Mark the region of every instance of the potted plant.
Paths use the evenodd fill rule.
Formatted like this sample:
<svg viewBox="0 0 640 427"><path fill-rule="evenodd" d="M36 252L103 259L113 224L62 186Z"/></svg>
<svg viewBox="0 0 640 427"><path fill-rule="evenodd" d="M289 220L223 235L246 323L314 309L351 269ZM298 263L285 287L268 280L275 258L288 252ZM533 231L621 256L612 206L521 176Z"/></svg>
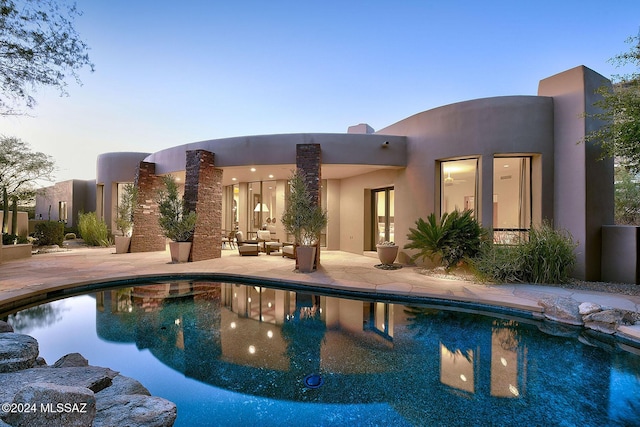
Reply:
<svg viewBox="0 0 640 427"><path fill-rule="evenodd" d="M295 252L297 265L300 272L309 272L313 271L317 245L322 231L326 226L328 220L326 212L314 202L302 172L295 170L289 180L290 190L285 196L285 209L281 217L281 221L286 232L294 236L294 242L297 248Z"/></svg>
<svg viewBox="0 0 640 427"><path fill-rule="evenodd" d="M137 202L137 189L133 184L129 183L124 186L122 196L118 205L116 213L116 228L122 234L119 236L115 236L116 253L127 253L129 250L133 225L133 217L135 206Z"/></svg>
<svg viewBox="0 0 640 427"><path fill-rule="evenodd" d="M196 223L196 213L193 211L188 211L184 198L179 196L178 187L172 175L162 176L164 187L158 193L156 199L159 211L159 222L165 236L171 240L170 247L172 262L184 262L188 261L191 248L191 239L193 235Z"/></svg>
<svg viewBox="0 0 640 427"><path fill-rule="evenodd" d="M398 246L393 242L385 241L377 245L376 245L378 257L381 263L386 266L393 265L398 253Z"/></svg>

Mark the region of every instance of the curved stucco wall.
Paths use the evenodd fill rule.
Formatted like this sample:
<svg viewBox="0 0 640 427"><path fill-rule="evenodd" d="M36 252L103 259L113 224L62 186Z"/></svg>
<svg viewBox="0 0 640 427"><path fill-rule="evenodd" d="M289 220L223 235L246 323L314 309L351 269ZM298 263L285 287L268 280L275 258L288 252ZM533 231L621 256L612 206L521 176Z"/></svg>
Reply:
<svg viewBox="0 0 640 427"><path fill-rule="evenodd" d="M98 184L98 188L96 196L96 210L102 217L111 231L117 230L115 224L117 201L117 184L123 182L133 182L136 174L139 163L150 153L134 152L115 152L113 153L105 153L98 156L96 167L96 184Z"/></svg>
<svg viewBox="0 0 640 427"><path fill-rule="evenodd" d="M161 174L171 173L184 170L186 151L190 150L203 149L214 153L216 167L256 165L296 164L296 144L321 144L323 164L342 164L396 166L405 166L407 161L406 140L403 136L391 136L371 134L323 134L285 134L249 136L209 140L182 145L159 151L148 156L144 161L156 163L156 173ZM383 149L381 145L388 141L392 149Z"/></svg>
<svg viewBox="0 0 640 427"><path fill-rule="evenodd" d="M143 161L150 154L139 152L114 152L101 154L97 157L96 174L96 179L98 184L116 182L133 182L139 162Z"/></svg>
<svg viewBox="0 0 640 427"><path fill-rule="evenodd" d="M439 174L438 165L440 160L469 157L479 157L479 187L480 200L478 216L484 224L490 226L493 212L493 159L495 154L536 154L535 172L539 178L535 189L538 199L536 203L541 209L537 216L544 218L553 218L553 188L554 126L553 99L549 97L529 96L507 96L472 100L449 105L422 112L380 130L379 133L407 136L407 168L399 173L396 183L396 230L408 230L419 217L426 218L432 211L439 215ZM397 233L396 238L400 244L406 243L405 233Z"/></svg>

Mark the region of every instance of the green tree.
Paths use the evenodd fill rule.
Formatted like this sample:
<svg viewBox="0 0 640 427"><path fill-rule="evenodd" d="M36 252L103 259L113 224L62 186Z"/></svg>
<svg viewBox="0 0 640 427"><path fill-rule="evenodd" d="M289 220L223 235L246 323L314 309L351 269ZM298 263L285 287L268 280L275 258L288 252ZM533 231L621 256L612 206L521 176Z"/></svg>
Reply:
<svg viewBox="0 0 640 427"><path fill-rule="evenodd" d="M88 55L89 48L80 38L74 26L74 18L80 15L75 4L67 4L66 0L0 0L0 115L22 114L24 107L31 108L36 104L32 94L37 86L57 87L61 95L67 95L67 78L72 77L80 85L79 71L87 66L93 72L94 66Z"/></svg>
<svg viewBox="0 0 640 427"><path fill-rule="evenodd" d="M289 192L285 194L285 209L281 217L281 221L286 232L294 236L294 240L297 245L314 245L319 241L322 230L326 227L328 220L327 212L314 202L306 181L304 174L301 170L295 169L289 179Z"/></svg>
<svg viewBox="0 0 640 427"><path fill-rule="evenodd" d="M9 198L15 205L20 200L30 200L36 196L36 180L52 180L55 164L52 157L41 152L34 152L28 144L14 137L0 137L0 186L3 196L3 232L8 232L8 218Z"/></svg>
<svg viewBox="0 0 640 427"><path fill-rule="evenodd" d="M158 203L159 217L159 222L165 236L174 241L179 242L186 242L190 241L195 229L197 218L196 212L189 210L184 198L179 195L178 187L174 179L170 174L162 177L164 187L159 190L157 194L156 201Z"/></svg>
<svg viewBox="0 0 640 427"><path fill-rule="evenodd" d="M616 224L634 225L640 225L640 184L637 179L637 177L622 166L617 166L615 172L615 220Z"/></svg>
<svg viewBox="0 0 640 427"><path fill-rule="evenodd" d="M593 104L601 111L586 115L602 121L602 126L588 133L584 140L588 142L593 142L603 147L603 157L617 157L622 166L627 168L634 173L640 173L640 70L640 36L630 37L627 41L631 46L629 51L617 55L609 61L619 67L631 65L637 69L633 72L622 75L616 75L612 77L613 91L609 85L601 86L597 91L602 98Z"/></svg>

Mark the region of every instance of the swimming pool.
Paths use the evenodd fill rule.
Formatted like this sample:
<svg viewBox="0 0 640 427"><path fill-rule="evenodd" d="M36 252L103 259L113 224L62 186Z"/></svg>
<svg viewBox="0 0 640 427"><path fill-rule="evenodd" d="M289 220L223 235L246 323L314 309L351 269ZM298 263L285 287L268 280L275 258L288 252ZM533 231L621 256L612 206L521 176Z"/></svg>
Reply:
<svg viewBox="0 0 640 427"><path fill-rule="evenodd" d="M178 410L177 426L214 425L384 425L405 426L428 425L636 425L640 416L640 352L596 333L505 315L496 317L426 305L361 300L250 285L186 281L118 288L52 302L8 316L16 332L31 334L39 341L41 354L49 364L71 351L83 354L92 365L106 366L139 380L154 394L176 402Z"/></svg>

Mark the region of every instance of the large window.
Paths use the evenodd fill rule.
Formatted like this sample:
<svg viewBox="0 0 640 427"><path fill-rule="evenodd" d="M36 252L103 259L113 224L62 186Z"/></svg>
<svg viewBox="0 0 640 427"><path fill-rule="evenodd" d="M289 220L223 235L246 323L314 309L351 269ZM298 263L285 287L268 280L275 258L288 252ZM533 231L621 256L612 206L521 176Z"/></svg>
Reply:
<svg viewBox="0 0 640 427"><path fill-rule="evenodd" d="M372 190L373 214L374 221L373 221L375 241L373 243L373 249L375 249L375 245L387 241L394 241L394 187Z"/></svg>
<svg viewBox="0 0 640 427"><path fill-rule="evenodd" d="M277 221L278 215L276 208L276 181L264 181L260 182L252 182L248 184L248 192L249 200L247 205L249 212L248 211L249 225L249 231L255 231L263 228L275 232L275 225Z"/></svg>
<svg viewBox="0 0 640 427"><path fill-rule="evenodd" d="M455 210L462 211L468 209L477 212L477 159L465 159L461 160L442 161L440 164L441 168L441 214L453 212Z"/></svg>
<svg viewBox="0 0 640 427"><path fill-rule="evenodd" d="M532 221L531 180L531 157L495 157L494 162L493 191L493 218L494 240L501 243L514 243L519 239L526 238Z"/></svg>

